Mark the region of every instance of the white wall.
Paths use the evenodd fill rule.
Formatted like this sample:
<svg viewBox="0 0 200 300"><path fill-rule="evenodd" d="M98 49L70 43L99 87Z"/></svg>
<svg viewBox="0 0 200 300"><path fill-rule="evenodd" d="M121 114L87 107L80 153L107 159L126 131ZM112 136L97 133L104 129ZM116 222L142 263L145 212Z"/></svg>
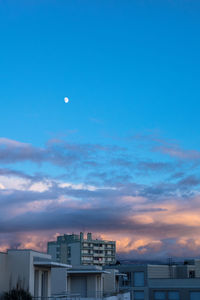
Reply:
<svg viewBox="0 0 200 300"><path fill-rule="evenodd" d="M39 276L41 277L41 272L43 271L47 271L48 273L48 296L51 296L51 279L50 281L51 274L51 270L47 268L42 267L44 268L39 267L39 268L34 266L34 258L37 259L41 259L39 260L46 259L51 259L51 257L49 254L37 252L35 251L27 251L30 253L29 260L29 290L32 295L34 295L34 284L35 274L35 270L38 269L40 270ZM24 252L22 253L26 252L26 250L21 252ZM20 252L22 251L18 251Z"/></svg>
<svg viewBox="0 0 200 300"><path fill-rule="evenodd" d="M117 294L118 295L114 296L103 298L105 300L130 300L130 292L125 293Z"/></svg>
<svg viewBox="0 0 200 300"><path fill-rule="evenodd" d="M113 269L108 269L106 270L106 269L104 270L109 272L109 274L103 274L103 280L104 284L103 289L105 293L113 292L117 291L116 278L116 272L118 272L117 270Z"/></svg>
<svg viewBox="0 0 200 300"><path fill-rule="evenodd" d="M21 251L9 250L7 256L8 254L8 265L7 263L8 270L7 268L9 284L9 289L16 288L17 284L20 284L21 287L29 290L29 286L30 266L30 252L28 251Z"/></svg>
<svg viewBox="0 0 200 300"><path fill-rule="evenodd" d="M148 274L148 278L170 278L170 270L168 265L149 265L147 266Z"/></svg>
<svg viewBox="0 0 200 300"><path fill-rule="evenodd" d="M96 295L100 294L103 292L102 285L102 279L101 275L97 274L78 274L78 272L75 276L75 274L68 274L68 291L71 293L80 294L83 298L83 296L91 298L90 297L96 298Z"/></svg>
<svg viewBox="0 0 200 300"><path fill-rule="evenodd" d="M0 253L0 294L8 290L8 282L7 265L7 253Z"/></svg>
<svg viewBox="0 0 200 300"><path fill-rule="evenodd" d="M39 281L41 281L41 275L43 271L47 271L48 273L48 296L51 296L51 285L50 278L51 272L50 268L35 267L34 264L34 258L41 259L39 260L45 259L49 259L52 257L51 256L44 253L40 253L35 251L29 250L8 250L7 257L6 269L5 273L7 273L7 279L6 279L8 284L6 290L13 289L11 288L16 288L17 284L20 284L21 287L28 290L33 296L34 294L35 269L39 269Z"/></svg>
<svg viewBox="0 0 200 300"><path fill-rule="evenodd" d="M91 275L93 276L87 276L87 297L93 297L97 295L97 293L95 293L100 291L98 291L97 282L97 276L95 275Z"/></svg>

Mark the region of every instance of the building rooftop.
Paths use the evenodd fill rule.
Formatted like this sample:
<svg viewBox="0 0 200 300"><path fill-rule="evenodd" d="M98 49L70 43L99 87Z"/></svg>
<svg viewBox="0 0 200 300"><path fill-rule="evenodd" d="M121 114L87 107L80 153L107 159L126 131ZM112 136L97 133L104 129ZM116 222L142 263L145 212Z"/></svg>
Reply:
<svg viewBox="0 0 200 300"><path fill-rule="evenodd" d="M34 266L39 266L51 268L69 268L73 267L71 265L59 263L50 261L44 261L38 260L40 261L34 261Z"/></svg>

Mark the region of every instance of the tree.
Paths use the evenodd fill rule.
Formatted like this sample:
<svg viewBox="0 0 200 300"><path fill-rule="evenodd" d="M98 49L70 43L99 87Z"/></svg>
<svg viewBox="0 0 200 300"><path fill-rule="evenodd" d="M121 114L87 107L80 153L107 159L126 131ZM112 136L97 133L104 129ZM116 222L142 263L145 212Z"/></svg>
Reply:
<svg viewBox="0 0 200 300"><path fill-rule="evenodd" d="M22 288L18 287L12 289L8 292L5 292L2 297L2 300L32 300L32 297L30 293Z"/></svg>

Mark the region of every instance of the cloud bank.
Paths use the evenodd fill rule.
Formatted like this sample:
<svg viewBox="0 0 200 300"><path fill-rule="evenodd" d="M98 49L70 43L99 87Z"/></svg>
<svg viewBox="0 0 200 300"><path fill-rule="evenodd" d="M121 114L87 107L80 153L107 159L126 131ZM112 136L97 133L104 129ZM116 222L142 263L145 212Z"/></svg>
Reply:
<svg viewBox="0 0 200 300"><path fill-rule="evenodd" d="M42 148L1 137L0 139L0 251L10 247L32 248L45 251L47 241L55 239L57 234L85 231L92 231L96 236L117 241L117 250L120 258L146 258L150 256L156 259L171 256L198 256L200 241L199 235L200 225L200 197L199 188L200 182L199 171L200 151L182 148L175 143L148 136L131 138L128 147L120 147L116 145L74 144L61 140L50 140ZM50 173L44 172L52 165L56 171ZM29 170L24 166L27 162L35 167Z"/></svg>

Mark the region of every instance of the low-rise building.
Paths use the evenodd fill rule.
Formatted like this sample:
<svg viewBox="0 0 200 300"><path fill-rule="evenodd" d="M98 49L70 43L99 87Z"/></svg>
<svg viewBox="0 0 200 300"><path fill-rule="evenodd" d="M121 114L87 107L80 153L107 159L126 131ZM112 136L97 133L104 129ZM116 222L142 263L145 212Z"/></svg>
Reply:
<svg viewBox="0 0 200 300"><path fill-rule="evenodd" d="M85 240L83 232L79 235L75 234L68 235L70 234L65 234L61 236L58 236L56 241L48 242L47 248L47 252L51 255L53 260L58 262L70 264L74 266L81 265L95 265L100 266L112 264L115 264L116 260L116 245L115 241L110 241L95 239L92 238L92 234L90 233L87 234L87 238Z"/></svg>
<svg viewBox="0 0 200 300"><path fill-rule="evenodd" d="M5 253L0 253L0 295L14 288L19 287L30 292L31 295L35 297L51 297L51 272L53 267L60 268L67 268L72 267L65 264L56 263L51 260L51 256L47 254L31 250L9 250Z"/></svg>
<svg viewBox="0 0 200 300"><path fill-rule="evenodd" d="M119 276L123 276L123 274L119 274L119 270L104 270L99 266L78 266L68 270L60 269L54 269L52 272L52 296L57 297L64 297L68 295L75 298L83 300L130 300L130 292L126 291L120 292L119 287Z"/></svg>
<svg viewBox="0 0 200 300"><path fill-rule="evenodd" d="M131 292L131 299L138 300L200 300L200 260L192 260L181 264L170 264L166 265L162 264L156 265L149 264L145 265L131 265L131 264L115 266L121 272L126 274L126 278L122 278L120 281L120 288Z"/></svg>

